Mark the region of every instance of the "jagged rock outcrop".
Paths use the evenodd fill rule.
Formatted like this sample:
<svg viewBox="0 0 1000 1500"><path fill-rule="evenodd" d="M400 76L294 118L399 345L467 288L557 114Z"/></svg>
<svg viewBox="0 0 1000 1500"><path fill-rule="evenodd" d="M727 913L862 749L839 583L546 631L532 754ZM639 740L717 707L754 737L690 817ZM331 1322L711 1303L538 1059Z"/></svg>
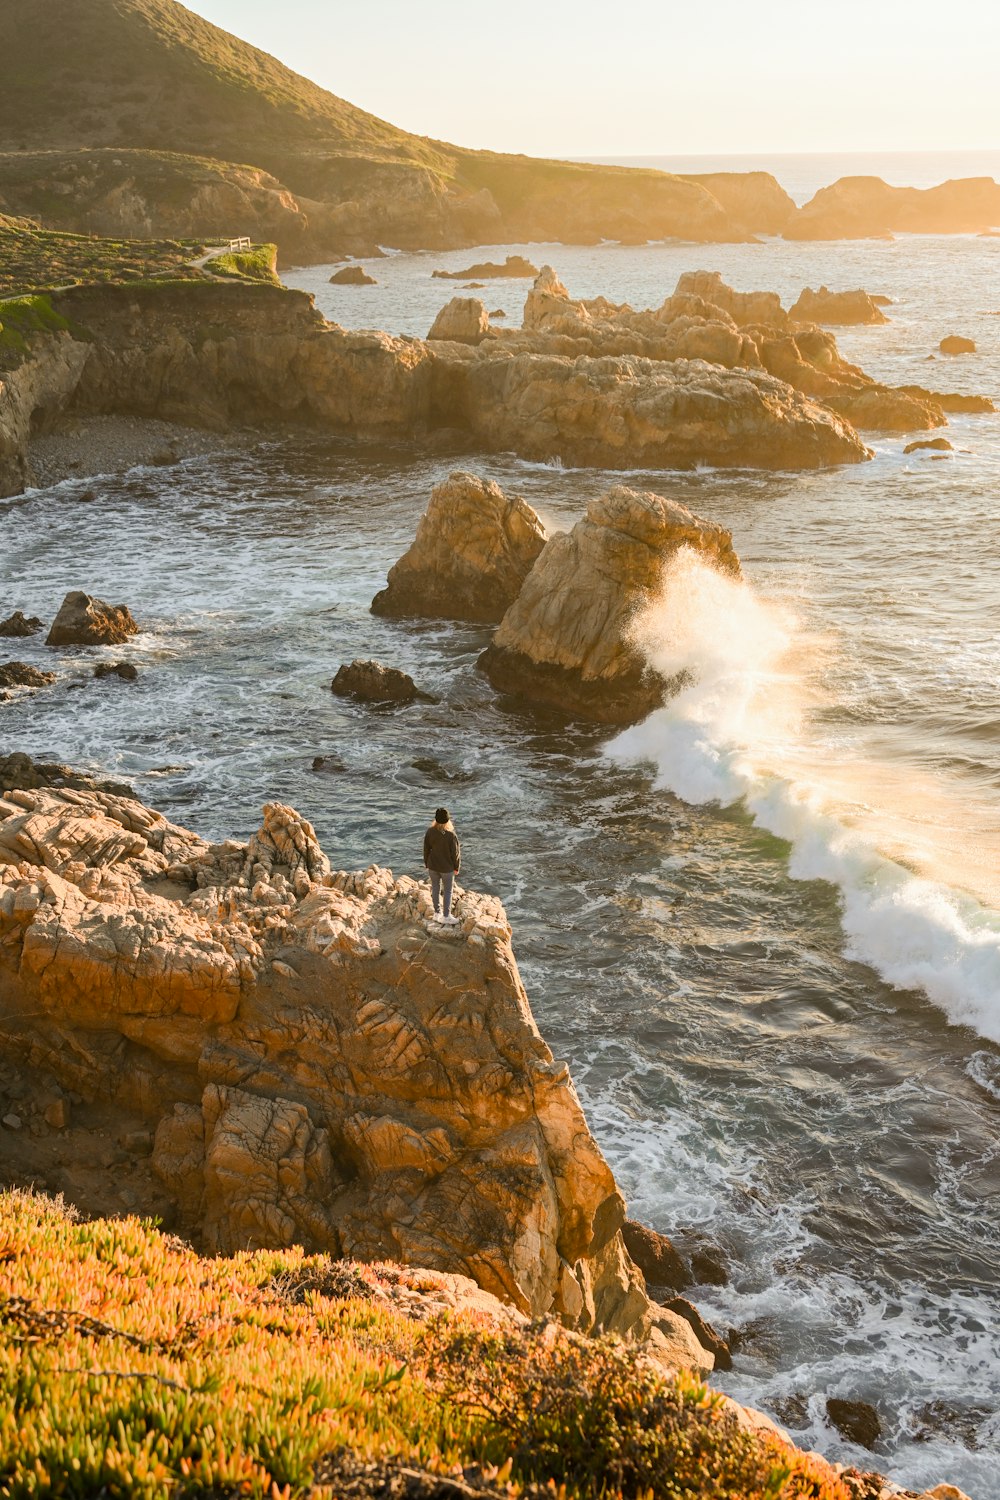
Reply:
<svg viewBox="0 0 1000 1500"><path fill-rule="evenodd" d="M155 1127L154 1165L179 1207L182 1224L211 1250L300 1243L363 1260L389 1259L463 1275L531 1316L551 1313L577 1329L611 1328L674 1350L674 1363L712 1364L681 1318L650 1303L620 1236L625 1210L608 1167L591 1136L565 1065L556 1062L536 1029L517 969L506 915L496 898L459 891L454 929L433 926L426 888L374 865L362 873L333 872L311 826L290 808L268 803L262 828L249 842L211 845L133 800L101 791L50 786L0 795L0 1033L7 1058L29 1059L69 1090L142 1115Z"/></svg>
<svg viewBox="0 0 1000 1500"><path fill-rule="evenodd" d="M26 617L21 610L15 610L11 615L0 623L0 637L11 638L25 638L40 632L43 627L42 621L36 617Z"/></svg>
<svg viewBox="0 0 1000 1500"><path fill-rule="evenodd" d="M680 504L658 495L619 486L589 505L585 517L569 532L551 537L478 664L498 690L555 706L572 715L603 723L626 724L643 717L664 701L669 685L647 664L631 637L631 625L637 610L657 596L666 563L683 548L689 548L718 570L738 576L740 568L728 530L698 517Z"/></svg>
<svg viewBox="0 0 1000 1500"><path fill-rule="evenodd" d="M816 325L800 323L784 309L776 292L735 292L717 272L693 271L680 276L674 293L657 309L640 311L604 299L573 300L550 267L545 267L527 299L524 321L539 350L584 355L635 355L681 368L684 360L701 360L736 372L764 371L854 427L885 431L912 431L944 424L946 418L933 393L882 385L842 358L833 335ZM515 349L516 339L504 334L503 348ZM739 398L719 392L735 409ZM804 458L788 462L804 467Z"/></svg>
<svg viewBox="0 0 1000 1500"><path fill-rule="evenodd" d="M545 543L545 530L535 512L520 496L506 496L497 484L458 470L433 490L426 513L421 517L413 544L390 570L386 587L373 598L372 613L389 617L419 616L498 623L515 598Z"/></svg>
<svg viewBox="0 0 1000 1500"><path fill-rule="evenodd" d="M472 344L479 344L489 331L489 315L484 304L477 298L456 298L451 299L439 312L427 336L429 340L438 340Z"/></svg>
<svg viewBox="0 0 1000 1500"><path fill-rule="evenodd" d="M833 292L823 285L818 292L806 287L789 310L789 316L793 320L838 326L867 325L882 325L889 321L874 298L861 289Z"/></svg>
<svg viewBox="0 0 1000 1500"><path fill-rule="evenodd" d="M66 595L46 638L46 644L53 647L75 645L107 645L120 644L139 633L139 627L126 605L111 605L82 591L72 591Z"/></svg>
<svg viewBox="0 0 1000 1500"><path fill-rule="evenodd" d="M339 668L331 684L331 691L338 696L354 698L364 702L405 704L419 700L434 702L438 701L417 687L411 676L398 669L387 666L377 661L358 659Z"/></svg>

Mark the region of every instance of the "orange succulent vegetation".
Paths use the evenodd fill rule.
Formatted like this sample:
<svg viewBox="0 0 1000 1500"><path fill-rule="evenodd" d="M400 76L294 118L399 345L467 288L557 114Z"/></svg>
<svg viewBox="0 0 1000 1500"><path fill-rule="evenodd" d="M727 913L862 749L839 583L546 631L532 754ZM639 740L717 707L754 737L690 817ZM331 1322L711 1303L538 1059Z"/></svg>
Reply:
<svg viewBox="0 0 1000 1500"><path fill-rule="evenodd" d="M689 1378L667 1379L612 1340L583 1340L556 1329L505 1325L481 1312L413 1316L422 1273L339 1262L294 1250L209 1259L139 1219L80 1222L58 1202L31 1193L0 1193L0 1497L219 1495L264 1497L374 1495L388 1472L406 1471L411 1494L446 1493L435 1477L462 1471L465 1494L484 1495L619 1496L637 1500L850 1500L833 1471L810 1457L740 1430L717 1396ZM408 1311L392 1305L393 1288L406 1282Z"/></svg>

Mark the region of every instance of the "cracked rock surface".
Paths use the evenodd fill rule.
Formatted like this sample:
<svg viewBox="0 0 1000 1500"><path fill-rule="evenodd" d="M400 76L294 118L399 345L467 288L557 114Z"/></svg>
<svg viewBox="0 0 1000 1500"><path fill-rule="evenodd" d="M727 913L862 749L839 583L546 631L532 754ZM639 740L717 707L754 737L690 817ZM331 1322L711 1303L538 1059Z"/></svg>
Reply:
<svg viewBox="0 0 1000 1500"><path fill-rule="evenodd" d="M506 914L497 898L459 889L454 929L433 925L426 887L375 865L362 872L334 872L310 825L290 807L267 803L261 828L248 842L208 843L131 798L86 786L34 785L0 792L0 1037L7 1056L44 1071L62 1087L153 1133L152 1165L182 1227L210 1252L295 1244L365 1261L391 1260L469 1278L528 1317L549 1314L578 1329L610 1328L642 1340L663 1362L705 1369L712 1363L683 1320L651 1303L621 1238L624 1204L584 1116L565 1064L557 1063L537 1030L517 968Z"/></svg>

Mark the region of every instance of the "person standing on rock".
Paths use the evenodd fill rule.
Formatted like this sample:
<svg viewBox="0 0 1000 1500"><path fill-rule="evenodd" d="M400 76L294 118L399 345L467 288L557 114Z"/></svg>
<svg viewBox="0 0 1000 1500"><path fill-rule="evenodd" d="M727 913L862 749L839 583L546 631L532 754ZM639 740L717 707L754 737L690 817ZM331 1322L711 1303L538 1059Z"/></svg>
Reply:
<svg viewBox="0 0 1000 1500"><path fill-rule="evenodd" d="M429 870L434 916L446 924L455 925L458 921L451 913L451 906L454 877L459 873L461 856L460 844L446 807L436 809L434 821L427 830L424 837L423 853L424 865ZM440 909L443 894L443 915Z"/></svg>

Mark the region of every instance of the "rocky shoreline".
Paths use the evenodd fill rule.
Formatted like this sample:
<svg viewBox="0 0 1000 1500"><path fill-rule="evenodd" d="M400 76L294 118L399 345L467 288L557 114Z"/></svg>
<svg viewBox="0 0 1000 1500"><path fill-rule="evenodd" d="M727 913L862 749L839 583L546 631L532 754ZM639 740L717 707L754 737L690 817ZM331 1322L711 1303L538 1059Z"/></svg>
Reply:
<svg viewBox="0 0 1000 1500"><path fill-rule="evenodd" d="M798 469L865 461L872 456L857 428L905 433L943 425L951 398L928 391L885 387L839 357L832 333L793 319L773 293L736 293L717 276L691 272L660 308L641 313L600 300L573 301L550 268L544 268L528 296L523 329L492 328L483 305L470 298L449 305L448 327L427 340L339 328L320 317L308 295L264 284L186 281L78 287L50 295L46 313L0 369L0 496L18 493L31 483L38 463L44 476L102 466L210 450L241 431L302 429L411 442L453 451L513 452L527 459L612 468L689 468L698 466ZM162 430L134 427L135 421L168 423L209 434L203 439L179 432L159 447ZM127 418L125 426L80 428L83 455L73 453L73 422ZM963 410L992 411L987 398L962 397Z"/></svg>
<svg viewBox="0 0 1000 1500"><path fill-rule="evenodd" d="M27 447L26 462L29 487L45 488L67 481L125 472L138 467L161 467L212 454L231 452L253 438L231 430L223 434L154 418L119 415L72 415L57 420L49 429L31 437Z"/></svg>

